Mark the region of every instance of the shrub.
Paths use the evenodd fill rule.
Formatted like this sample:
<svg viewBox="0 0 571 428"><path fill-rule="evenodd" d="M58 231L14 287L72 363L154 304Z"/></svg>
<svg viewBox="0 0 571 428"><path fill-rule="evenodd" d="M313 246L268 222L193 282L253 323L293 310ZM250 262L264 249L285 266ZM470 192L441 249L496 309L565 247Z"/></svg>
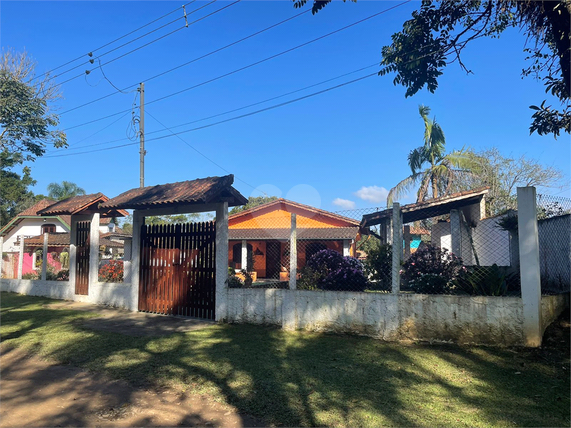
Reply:
<svg viewBox="0 0 571 428"><path fill-rule="evenodd" d="M99 282L109 282L118 283L123 281L124 272L123 265L123 261L117 260L111 260L99 269L98 276Z"/></svg>
<svg viewBox="0 0 571 428"><path fill-rule="evenodd" d="M451 292L457 286L457 280L465 276L466 270L462 263L462 259L444 249L430 245L427 246L414 252L403 265L401 275L406 287L417 293L438 294L446 294Z"/></svg>
<svg viewBox="0 0 571 428"><path fill-rule="evenodd" d="M239 278L235 275L235 269L229 266L228 271L228 277L227 281L226 281L229 288L241 288L244 286L244 282Z"/></svg>
<svg viewBox="0 0 571 428"><path fill-rule="evenodd" d="M36 272L27 272L29 273L22 274L22 279L31 280L35 280L39 279L39 274Z"/></svg>
<svg viewBox="0 0 571 428"><path fill-rule="evenodd" d="M364 263L364 271L367 278L372 281L369 285L369 288L375 290L382 290L386 291L391 290L392 272L392 246L388 244L382 244L378 244L370 247L367 253L367 257Z"/></svg>
<svg viewBox="0 0 571 428"><path fill-rule="evenodd" d="M343 291L364 291L367 285L367 281L363 272L363 265L359 260L352 257L344 257L336 251L329 249L324 249L314 254L307 262L300 279L301 288L306 289L316 289Z"/></svg>
<svg viewBox="0 0 571 428"><path fill-rule="evenodd" d="M62 270L58 272L56 276L56 280L61 281L69 281L69 270Z"/></svg>
<svg viewBox="0 0 571 428"><path fill-rule="evenodd" d="M496 263L491 266L474 266L468 269L468 273L466 277L459 282L459 286L465 291L473 295L500 296L506 295L508 291L508 286L510 283L517 282L517 275L507 272L505 268L500 268Z"/></svg>

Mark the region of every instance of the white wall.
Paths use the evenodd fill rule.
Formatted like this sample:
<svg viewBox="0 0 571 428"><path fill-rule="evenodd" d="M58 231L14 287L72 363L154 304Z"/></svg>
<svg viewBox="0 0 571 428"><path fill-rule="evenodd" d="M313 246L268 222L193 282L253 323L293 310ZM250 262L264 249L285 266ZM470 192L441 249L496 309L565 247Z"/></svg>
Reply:
<svg viewBox="0 0 571 428"><path fill-rule="evenodd" d="M508 346L523 344L523 309L521 297L458 296L340 292L269 289L230 289L228 291L228 306L227 321L279 325L285 328L360 334L387 340L407 340L448 341L460 343L475 343Z"/></svg>
<svg viewBox="0 0 571 428"><path fill-rule="evenodd" d="M14 245L18 239L18 236L23 235L28 237L41 235L41 226L47 224L54 224L56 227L56 232L69 232L69 228L64 225L57 219L47 217L45 222L42 218L25 218L21 220L19 224L4 236L4 242L2 250L4 252L15 252L19 251L19 245Z"/></svg>

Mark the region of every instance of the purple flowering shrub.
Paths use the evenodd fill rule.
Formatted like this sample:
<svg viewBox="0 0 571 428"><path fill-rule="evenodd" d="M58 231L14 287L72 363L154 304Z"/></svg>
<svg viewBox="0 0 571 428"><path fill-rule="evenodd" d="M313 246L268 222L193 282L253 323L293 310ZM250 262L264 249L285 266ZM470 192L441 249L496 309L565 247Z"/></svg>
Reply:
<svg viewBox="0 0 571 428"><path fill-rule="evenodd" d="M448 294L455 288L458 280L464 277L466 273L466 269L463 265L462 259L444 249L434 246L428 245L414 252L403 265L401 272L401 277L404 282L405 287L417 293L436 294Z"/></svg>
<svg viewBox="0 0 571 428"><path fill-rule="evenodd" d="M367 281L363 271L363 265L359 260L352 257L344 257L339 253L330 249L325 249L316 253L308 260L306 265L302 270L298 288L303 289L316 289L342 291L364 291L367 285Z"/></svg>

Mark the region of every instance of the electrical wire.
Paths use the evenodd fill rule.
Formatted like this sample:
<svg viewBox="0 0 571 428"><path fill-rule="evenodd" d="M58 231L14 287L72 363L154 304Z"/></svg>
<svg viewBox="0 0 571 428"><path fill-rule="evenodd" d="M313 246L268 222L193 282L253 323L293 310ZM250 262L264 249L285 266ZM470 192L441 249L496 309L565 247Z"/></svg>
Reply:
<svg viewBox="0 0 571 428"><path fill-rule="evenodd" d="M43 76L47 75L52 72L63 67L72 63L82 58L87 55L89 56L95 52L113 44L114 43L154 23L180 10L182 8L177 6L177 8L135 29L97 48L92 50L88 54L83 54L71 60L37 76L32 79L32 81ZM181 6L183 8L197 0L193 0Z"/></svg>

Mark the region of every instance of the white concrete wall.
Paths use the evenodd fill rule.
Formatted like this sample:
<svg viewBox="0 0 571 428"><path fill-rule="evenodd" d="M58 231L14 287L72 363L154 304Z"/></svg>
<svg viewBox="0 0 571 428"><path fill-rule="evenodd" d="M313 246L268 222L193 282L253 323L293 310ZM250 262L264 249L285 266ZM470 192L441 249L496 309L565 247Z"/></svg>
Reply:
<svg viewBox="0 0 571 428"><path fill-rule="evenodd" d="M17 226L4 236L4 241L2 249L3 252L15 252L19 251L19 245L14 245L18 239L18 236L23 235L28 237L41 235L41 226L48 224L54 224L56 227L56 232L69 232L69 229L65 226L57 219L47 217L45 222L42 218L23 218Z"/></svg>
<svg viewBox="0 0 571 428"><path fill-rule="evenodd" d="M323 291L252 289L239 289L229 288L228 293L228 306L227 321L279 325L285 328L360 334L387 340L418 340L489 344L508 346L523 344L523 311L522 300L518 297L486 297L369 293Z"/></svg>
<svg viewBox="0 0 571 428"><path fill-rule="evenodd" d="M542 334L548 326L559 317L559 316L569 305L569 293L565 293L563 294L542 296L541 301L542 326L541 330Z"/></svg>
<svg viewBox="0 0 571 428"><path fill-rule="evenodd" d="M0 282L0 291L14 292L16 293L35 296L41 296L55 299L68 300L111 306L133 310L137 310L132 301L131 284L125 283L98 283L94 285L90 285L88 295L75 295L75 288L70 281L52 281L30 280L22 280L2 279Z"/></svg>

